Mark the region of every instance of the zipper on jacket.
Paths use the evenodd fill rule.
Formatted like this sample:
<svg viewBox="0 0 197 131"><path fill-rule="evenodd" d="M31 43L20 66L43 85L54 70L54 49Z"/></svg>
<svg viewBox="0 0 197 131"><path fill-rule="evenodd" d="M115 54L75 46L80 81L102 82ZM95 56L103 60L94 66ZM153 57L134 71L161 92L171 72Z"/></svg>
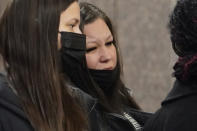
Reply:
<svg viewBox="0 0 197 131"><path fill-rule="evenodd" d="M136 130L136 131L140 131L142 128L140 124L131 116L127 113L125 112L123 112L124 117L133 125Z"/></svg>
<svg viewBox="0 0 197 131"><path fill-rule="evenodd" d="M123 115L118 114L114 113L108 113L108 114L113 116L124 120L128 122L131 126L135 128L135 131L141 131L142 129L141 125L133 118L128 114L128 113L124 112L123 111ZM126 117L124 114L127 114Z"/></svg>

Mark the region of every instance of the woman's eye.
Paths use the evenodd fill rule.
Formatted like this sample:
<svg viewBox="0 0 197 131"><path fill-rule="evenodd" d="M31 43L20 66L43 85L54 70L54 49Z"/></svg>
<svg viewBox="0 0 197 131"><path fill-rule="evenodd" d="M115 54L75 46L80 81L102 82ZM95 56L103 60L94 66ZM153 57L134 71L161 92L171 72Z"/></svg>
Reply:
<svg viewBox="0 0 197 131"><path fill-rule="evenodd" d="M68 25L73 28L75 25L73 24Z"/></svg>
<svg viewBox="0 0 197 131"><path fill-rule="evenodd" d="M86 49L87 54L88 53L95 50L96 48L97 47L94 47Z"/></svg>
<svg viewBox="0 0 197 131"><path fill-rule="evenodd" d="M108 42L104 45L109 46L113 45L113 41L109 42Z"/></svg>

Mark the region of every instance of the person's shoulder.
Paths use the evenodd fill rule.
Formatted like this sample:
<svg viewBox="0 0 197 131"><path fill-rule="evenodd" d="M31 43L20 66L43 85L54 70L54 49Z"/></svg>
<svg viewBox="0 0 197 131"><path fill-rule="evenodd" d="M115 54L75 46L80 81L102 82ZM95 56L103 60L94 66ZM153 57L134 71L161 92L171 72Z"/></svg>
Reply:
<svg viewBox="0 0 197 131"><path fill-rule="evenodd" d="M22 109L18 106L12 101L9 101L12 99L5 99L4 97L0 97L0 130L5 131L17 131L22 130L29 131L33 131L33 127L32 129L31 125L26 117L26 116ZM8 92L1 91L2 94L4 92L5 94Z"/></svg>
<svg viewBox="0 0 197 131"><path fill-rule="evenodd" d="M22 108L20 104L20 101L18 97L14 92L9 86L6 76L2 74L0 74L0 131L23 131L21 130L29 131L33 131L33 129Z"/></svg>
<svg viewBox="0 0 197 131"><path fill-rule="evenodd" d="M67 86L71 92L73 96L75 96L83 100L88 102L97 100L91 96L77 87L72 85L67 85Z"/></svg>
<svg viewBox="0 0 197 131"><path fill-rule="evenodd" d="M164 113L163 110L160 109L147 121L144 127L144 130L142 131L161 131L159 130L166 131L196 131L197 129L196 123L197 119L197 115L194 111L193 114L191 111L190 113L186 112L180 112L177 110L176 112L170 113Z"/></svg>
<svg viewBox="0 0 197 131"><path fill-rule="evenodd" d="M8 82L5 75L4 75L0 73L0 107L1 113L0 111L1 115L4 110L5 112L5 109L8 109L6 110L11 109L9 108L13 106L16 99L15 99L16 97L12 90L10 89L12 88L9 88Z"/></svg>
<svg viewBox="0 0 197 131"><path fill-rule="evenodd" d="M131 108L127 108L128 113L142 125L144 125L153 115L153 113L145 112L141 110Z"/></svg>
<svg viewBox="0 0 197 131"><path fill-rule="evenodd" d="M88 94L77 87L72 85L67 85L67 86L71 92L73 96L77 98L85 109L89 112L91 112L94 108L97 103L97 99L94 98Z"/></svg>
<svg viewBox="0 0 197 131"><path fill-rule="evenodd" d="M0 131L25 131L23 130L28 131L32 131L34 130L30 123L25 116L26 115L20 115L22 114L16 111L17 110L9 109L9 105L8 108L5 106L1 106L0 104Z"/></svg>
<svg viewBox="0 0 197 131"><path fill-rule="evenodd" d="M146 112L145 112L142 110L131 108L126 109L130 112L129 113L138 115L147 117L151 117L153 114L154 113Z"/></svg>

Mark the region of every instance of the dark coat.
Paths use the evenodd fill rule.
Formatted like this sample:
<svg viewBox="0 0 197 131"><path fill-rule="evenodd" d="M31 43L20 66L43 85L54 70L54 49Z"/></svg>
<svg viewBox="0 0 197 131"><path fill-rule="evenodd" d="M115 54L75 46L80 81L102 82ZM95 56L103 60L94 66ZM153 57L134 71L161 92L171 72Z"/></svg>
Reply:
<svg viewBox="0 0 197 131"><path fill-rule="evenodd" d="M100 131L140 131L143 129L137 130L136 130L130 121L123 116L115 113L103 113L103 115L100 115L96 118L100 121L99 125L100 123L99 129L100 127ZM127 113L131 116L139 123L142 128L146 122L151 116L153 114L143 112L138 110L133 109L129 108L131 109L127 109ZM99 110L96 109L97 113L97 114L101 114Z"/></svg>
<svg viewBox="0 0 197 131"><path fill-rule="evenodd" d="M130 121L123 116L115 113L110 113L102 112L100 106L100 104L98 103L96 98L93 98L80 90L79 88L71 86L71 87L77 92L73 94L77 94L78 97L82 104L85 100L86 110L88 110L89 114L88 113L90 128L91 126L91 131L142 131L140 130L135 130L134 126L133 126ZM148 113L134 109L127 107L125 107L124 111L134 118L139 124L143 127L146 122L152 115L151 113ZM84 95L85 94L87 95Z"/></svg>
<svg viewBox="0 0 197 131"><path fill-rule="evenodd" d="M9 86L7 82L6 77L1 74L0 75L0 131L34 131L34 129L29 121L22 108L20 104L19 98L17 96ZM95 104L95 100L94 100L88 95L84 93L80 90L78 88L74 88L70 87L73 94L79 98L82 103L81 103L85 109L87 111L90 123L90 130L93 131L99 131L96 122L95 112L93 108Z"/></svg>
<svg viewBox="0 0 197 131"><path fill-rule="evenodd" d="M162 106L145 125L144 130L145 131L197 131L197 85L185 85L181 83L178 81L176 81L173 88L166 98L162 103Z"/></svg>
<svg viewBox="0 0 197 131"><path fill-rule="evenodd" d="M21 108L20 103L18 98L13 92L9 87L8 89L8 85L5 79L6 78L1 75L0 76L0 131L33 131L33 129L25 114Z"/></svg>
<svg viewBox="0 0 197 131"><path fill-rule="evenodd" d="M17 96L9 86L7 82L6 77L1 74L0 75L0 131L34 131L34 129L31 125L24 112L20 104L19 98ZM132 124L124 117L120 115L112 113L104 113L102 116L98 107L97 109L98 105L97 100L92 98L92 97L83 92L79 89L78 88L70 87L72 89L73 93L80 101L82 105L85 109L87 111L87 115L89 119L90 131L135 131ZM151 114L143 112L128 108L129 109L126 109L128 114L132 116L142 127L146 121L150 116Z"/></svg>

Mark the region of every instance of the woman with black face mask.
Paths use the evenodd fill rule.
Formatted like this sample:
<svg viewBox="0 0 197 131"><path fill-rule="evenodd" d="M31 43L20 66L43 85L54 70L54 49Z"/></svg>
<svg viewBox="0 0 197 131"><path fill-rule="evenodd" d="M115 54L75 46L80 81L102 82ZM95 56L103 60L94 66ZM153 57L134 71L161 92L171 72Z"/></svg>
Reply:
<svg viewBox="0 0 197 131"><path fill-rule="evenodd" d="M97 113L99 124L99 130L116 131L137 131L141 130L144 124L151 114L142 112L132 96L130 96L128 87L126 88L121 78L122 72L122 66L119 53L119 49L116 37L110 19L99 9L93 5L88 3L80 3L81 13L81 24L80 24L82 31L86 36L86 41L81 37L76 37L76 36L69 40L70 41L71 45L63 45L62 54L63 71L65 72L65 77L69 78L71 83L84 91L96 99L96 104L94 108ZM62 42L64 43L69 39L63 39L62 37Z"/></svg>

